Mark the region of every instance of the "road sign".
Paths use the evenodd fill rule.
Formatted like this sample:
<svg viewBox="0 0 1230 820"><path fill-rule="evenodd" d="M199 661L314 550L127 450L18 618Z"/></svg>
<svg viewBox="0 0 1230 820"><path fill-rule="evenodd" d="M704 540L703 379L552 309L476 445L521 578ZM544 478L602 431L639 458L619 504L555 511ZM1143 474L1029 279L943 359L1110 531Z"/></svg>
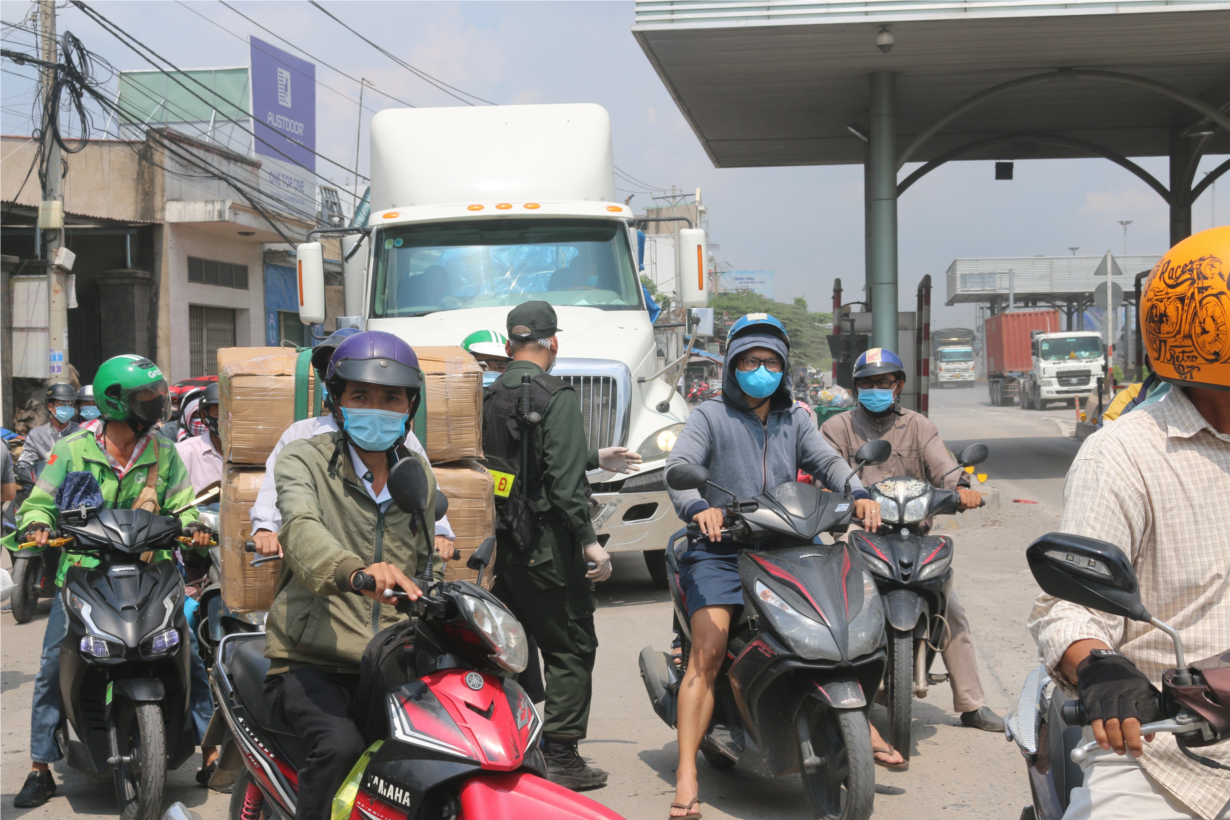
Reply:
<svg viewBox="0 0 1230 820"><path fill-rule="evenodd" d="M1106 295L1107 287L1105 281L1096 287L1094 291L1094 306L1103 309L1107 309ZM1124 297L1122 287L1117 283L1112 283L1112 307L1117 307L1123 303Z"/></svg>

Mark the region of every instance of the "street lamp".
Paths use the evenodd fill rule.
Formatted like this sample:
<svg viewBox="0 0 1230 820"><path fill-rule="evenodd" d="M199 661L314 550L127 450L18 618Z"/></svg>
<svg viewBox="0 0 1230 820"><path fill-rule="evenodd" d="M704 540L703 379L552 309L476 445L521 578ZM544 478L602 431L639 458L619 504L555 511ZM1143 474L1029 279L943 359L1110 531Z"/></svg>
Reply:
<svg viewBox="0 0 1230 820"><path fill-rule="evenodd" d="M1080 249L1080 246L1069 246L1068 248L1071 252L1073 256L1075 256L1077 251Z"/></svg>
<svg viewBox="0 0 1230 820"><path fill-rule="evenodd" d="M1124 235L1124 255L1127 256L1127 236L1128 226L1132 224L1133 220L1119 220L1117 223L1123 227Z"/></svg>

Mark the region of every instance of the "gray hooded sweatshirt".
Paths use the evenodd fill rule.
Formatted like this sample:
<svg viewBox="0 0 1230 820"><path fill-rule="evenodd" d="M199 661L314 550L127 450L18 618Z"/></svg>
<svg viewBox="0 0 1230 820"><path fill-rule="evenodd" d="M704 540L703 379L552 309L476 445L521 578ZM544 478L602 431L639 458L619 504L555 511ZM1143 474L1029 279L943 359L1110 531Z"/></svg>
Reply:
<svg viewBox="0 0 1230 820"><path fill-rule="evenodd" d="M850 469L842 457L824 440L808 412L793 403L787 345L770 334L751 334L738 338L727 350L723 372L722 395L703 402L693 410L667 461L666 469L679 462L707 466L711 481L733 492L739 498L749 498L785 482L796 481L799 468L812 475L823 487L840 493ZM781 383L770 399L770 411L764 425L750 407L736 377L735 362L741 353L753 347L769 348L781 356L785 365ZM700 490L668 490L678 516L687 523L708 506L722 507L733 500L727 494L708 486ZM856 499L869 497L856 475L851 481L852 494Z"/></svg>

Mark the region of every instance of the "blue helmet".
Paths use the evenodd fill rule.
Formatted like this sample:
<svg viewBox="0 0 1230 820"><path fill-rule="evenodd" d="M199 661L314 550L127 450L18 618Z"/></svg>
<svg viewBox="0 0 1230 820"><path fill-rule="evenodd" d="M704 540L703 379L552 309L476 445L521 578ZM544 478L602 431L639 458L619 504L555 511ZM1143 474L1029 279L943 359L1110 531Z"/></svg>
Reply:
<svg viewBox="0 0 1230 820"><path fill-rule="evenodd" d="M751 313L740 318L729 328L727 341L728 345L741 336L754 333L765 333L776 337L783 342L789 351L790 345L789 336L783 324L775 317L766 313Z"/></svg>
<svg viewBox="0 0 1230 820"><path fill-rule="evenodd" d="M854 366L853 378L856 380L900 372L902 380L906 378L906 368L901 359L891 350L884 348L871 348L859 356Z"/></svg>
<svg viewBox="0 0 1230 820"><path fill-rule="evenodd" d="M328 365L333 353L343 340L362 331L353 327L347 327L338 329L314 348L310 358L312 366L323 380L327 371Z"/></svg>

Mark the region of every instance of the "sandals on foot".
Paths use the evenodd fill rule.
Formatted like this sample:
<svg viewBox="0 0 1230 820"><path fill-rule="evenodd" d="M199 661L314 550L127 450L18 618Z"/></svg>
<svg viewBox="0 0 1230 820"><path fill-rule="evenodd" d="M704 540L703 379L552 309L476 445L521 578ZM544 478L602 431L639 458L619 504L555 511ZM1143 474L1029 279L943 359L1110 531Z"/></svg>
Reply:
<svg viewBox="0 0 1230 820"><path fill-rule="evenodd" d="M908 760L901 763L891 764L880 759L877 755L882 755L891 756L896 750L890 745L877 746L873 744L873 758L875 765L884 767L890 771L898 772L908 770L909 766Z"/></svg>
<svg viewBox="0 0 1230 820"><path fill-rule="evenodd" d="M693 807L697 806L700 802L699 798L695 798L688 804L677 803L671 802L670 809L681 809L687 812L686 814L677 816L668 814L668 820L701 820L702 816L699 811L693 811Z"/></svg>

